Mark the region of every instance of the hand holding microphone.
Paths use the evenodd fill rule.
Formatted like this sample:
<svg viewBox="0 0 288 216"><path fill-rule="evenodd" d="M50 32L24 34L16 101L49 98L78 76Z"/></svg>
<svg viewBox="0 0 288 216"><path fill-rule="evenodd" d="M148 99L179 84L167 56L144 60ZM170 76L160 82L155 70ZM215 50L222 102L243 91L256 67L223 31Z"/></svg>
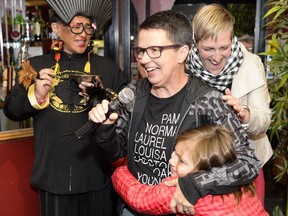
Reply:
<svg viewBox="0 0 288 216"><path fill-rule="evenodd" d="M117 120L118 116L118 112L109 112L109 104L110 102L106 99L105 98L102 102L97 104L89 113L89 120L90 120L96 123L105 124L112 124Z"/></svg>
<svg viewBox="0 0 288 216"><path fill-rule="evenodd" d="M125 88L119 92L118 96L109 103L107 100L103 100L101 104L97 104L89 113L89 118L90 120L78 130L75 133L78 138L83 138L93 131L106 120L109 118L111 113L118 113L119 110L124 109L125 109L128 104L134 99L134 92L129 88ZM111 115L110 123L112 124L118 117L118 115L116 116Z"/></svg>

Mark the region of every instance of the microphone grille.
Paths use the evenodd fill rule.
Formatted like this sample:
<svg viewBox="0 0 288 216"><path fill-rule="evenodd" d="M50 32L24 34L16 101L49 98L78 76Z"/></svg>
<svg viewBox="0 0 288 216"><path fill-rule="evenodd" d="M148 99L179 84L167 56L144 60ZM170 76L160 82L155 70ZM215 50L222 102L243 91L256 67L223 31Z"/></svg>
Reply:
<svg viewBox="0 0 288 216"><path fill-rule="evenodd" d="M118 97L118 98L121 103L125 104L125 105L130 103L134 98L135 96L134 97L134 93L129 87L128 89L127 87L123 89L119 92Z"/></svg>

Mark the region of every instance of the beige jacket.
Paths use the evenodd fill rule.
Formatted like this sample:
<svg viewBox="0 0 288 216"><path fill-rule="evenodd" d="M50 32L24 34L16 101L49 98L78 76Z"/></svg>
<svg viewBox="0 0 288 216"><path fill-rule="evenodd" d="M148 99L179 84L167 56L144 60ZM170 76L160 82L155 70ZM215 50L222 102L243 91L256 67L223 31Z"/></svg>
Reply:
<svg viewBox="0 0 288 216"><path fill-rule="evenodd" d="M250 110L250 121L246 129L248 135L250 140L250 146L255 149L255 153L257 157L261 162L262 166L269 160L272 155L273 151L271 145L267 136L266 132L269 127L271 120L271 111L269 107L270 102L270 98L268 90L264 67L263 63L261 61L260 57L255 54L248 52L246 48L241 43L241 48L244 54L244 60L238 72L233 81L232 86L232 95L240 100L242 104L248 106Z"/></svg>

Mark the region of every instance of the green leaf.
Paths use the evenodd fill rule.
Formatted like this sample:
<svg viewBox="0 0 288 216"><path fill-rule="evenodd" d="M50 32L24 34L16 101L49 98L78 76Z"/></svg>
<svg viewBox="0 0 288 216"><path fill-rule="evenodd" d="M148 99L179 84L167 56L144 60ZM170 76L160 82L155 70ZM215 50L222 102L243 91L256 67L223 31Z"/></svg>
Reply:
<svg viewBox="0 0 288 216"><path fill-rule="evenodd" d="M286 83L288 78L288 74L285 74L282 78L282 79L279 85L278 86L277 90L278 90L283 87Z"/></svg>
<svg viewBox="0 0 288 216"><path fill-rule="evenodd" d="M280 15L286 11L286 9L284 8L282 9L280 9L276 14L273 19L275 21Z"/></svg>
<svg viewBox="0 0 288 216"><path fill-rule="evenodd" d="M273 216L284 216L282 212L280 207L278 206L276 206L273 210Z"/></svg>
<svg viewBox="0 0 288 216"><path fill-rule="evenodd" d="M282 8L279 6L275 6L273 7L269 10L267 11L263 18L264 19L277 11L278 11Z"/></svg>

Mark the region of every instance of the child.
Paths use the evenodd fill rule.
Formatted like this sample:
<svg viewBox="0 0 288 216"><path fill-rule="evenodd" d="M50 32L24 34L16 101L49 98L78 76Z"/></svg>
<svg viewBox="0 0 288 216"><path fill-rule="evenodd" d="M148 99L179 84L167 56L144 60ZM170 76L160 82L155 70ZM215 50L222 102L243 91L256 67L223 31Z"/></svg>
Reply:
<svg viewBox="0 0 288 216"><path fill-rule="evenodd" d="M177 144L169 162L170 166L171 176L168 180L185 175L191 172L201 172L201 170L210 170L214 167L220 167L226 163L231 163L237 158L233 148L233 139L232 135L228 129L222 126L211 125L207 125L199 128L190 129L177 137ZM115 189L128 205L132 208L142 213L153 215L166 214L171 214L170 203L175 191L175 187L170 187L165 185L165 180L158 185L150 186L139 183L135 177L131 174L126 165L116 169L112 176L112 181ZM250 185L244 186L236 192L224 195L208 195L199 199L194 208L195 216L202 216L206 215L213 216L219 215L232 216L238 215L247 216L264 216L268 215L255 195L255 190L254 185Z"/></svg>

